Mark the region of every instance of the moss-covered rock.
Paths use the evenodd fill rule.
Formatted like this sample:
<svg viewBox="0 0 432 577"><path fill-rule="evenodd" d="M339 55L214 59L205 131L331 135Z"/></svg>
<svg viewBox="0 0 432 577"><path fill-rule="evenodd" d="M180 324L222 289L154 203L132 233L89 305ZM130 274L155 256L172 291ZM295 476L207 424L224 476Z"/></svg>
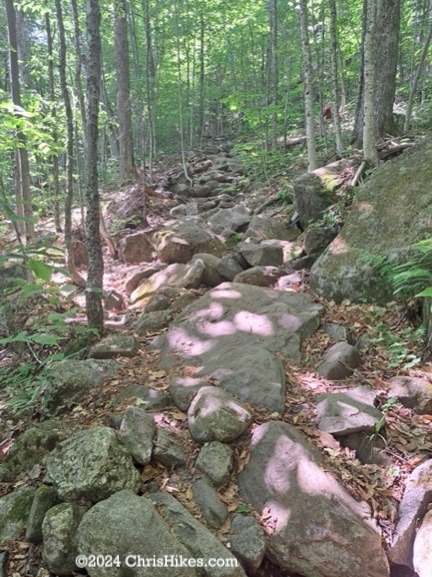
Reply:
<svg viewBox="0 0 432 577"><path fill-rule="evenodd" d="M34 487L20 487L11 493L0 499L0 541L12 540L18 538L23 528L26 526L28 519L34 495Z"/></svg>
<svg viewBox="0 0 432 577"><path fill-rule="evenodd" d="M385 259L389 262L399 262L405 260L410 253L412 245L421 240L432 236L432 189L430 185L432 178L432 142L427 141L410 149L399 157L378 168L365 185L360 188L342 231L313 266L311 272L311 286L326 296L340 302L344 299L384 303L393 298L390 282L381 273L377 265Z"/></svg>

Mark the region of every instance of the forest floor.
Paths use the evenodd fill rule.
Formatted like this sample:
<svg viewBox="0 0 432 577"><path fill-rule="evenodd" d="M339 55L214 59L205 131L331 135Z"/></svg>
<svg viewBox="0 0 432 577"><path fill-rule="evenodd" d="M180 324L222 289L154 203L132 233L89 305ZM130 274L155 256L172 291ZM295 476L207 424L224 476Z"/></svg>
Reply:
<svg viewBox="0 0 432 577"><path fill-rule="evenodd" d="M356 458L355 452L341 446L335 438L318 430L314 410L317 394L345 389L348 381L327 381L314 371L332 341L323 331L318 331L303 343L301 364L285 361L289 387L285 414L276 416L299 427L322 451L328 469L336 475L352 495L368 502L387 542L393 532L399 503L403 494L406 478L418 464L432 455L432 415L418 415L396 403L386 405L389 378L405 374L432 379L432 365L430 351L426 349L416 334L420 318L407 306L394 303L386 308L370 305L358 305L346 301L338 305L315 296L326 307L323 322L336 323L351 331L354 342L367 335L368 347L362 353L362 363L349 380L349 386L366 385L378 392L386 422L374 434L383 438L382 446L392 464L387 467L361 464ZM160 352L150 349L149 344L156 334L139 337L141 346L138 356L123 360L120 372L99 389L97 398L90 393L61 417L65 427L72 429L78 426L111 425L113 414L121 414L128 403L114 404L114 400L126 386L136 384L145 384L165 392L176 375L177 368L160 369ZM106 310L106 333L131 333L130 325L124 321L140 313L129 311L123 284L131 267L110 256L104 246L105 276L105 292L115 291L124 297L124 310ZM18 434L44 418L37 408L24 415L13 416L0 406L0 460L7 452ZM191 490L187 480L159 465L150 464L142 470L142 481L154 480L159 487L174 493L183 504L191 507ZM156 417L167 420L177 431L190 465L194 461L198 448L186 433L186 414L177 409L167 408ZM11 557L11 566L16 576L28 575L29 562L34 566L38 560L38 550L30 543L17 541ZM149 219L151 226L159 226L169 219L172 198L150 199ZM249 205L260 205L276 191L270 183L259 187L259 193L249 192ZM34 479L22 474L13 484L0 484L0 494L6 494L20 484L36 484L43 476L42 469ZM239 505L234 484L225 489L222 497L231 511ZM68 306L78 306L74 322L84 322L84 296L78 293ZM248 458L247 447L239 441L236 451L239 471ZM255 424L276 418L270 412L253 410ZM307 274L301 274L294 291L308 291ZM11 354L4 350L0 355L0 365L11 362ZM52 225L50 221L40 221L39 231L49 232ZM19 362L28 360L26 353ZM38 309L32 314L40 314L42 309Z"/></svg>

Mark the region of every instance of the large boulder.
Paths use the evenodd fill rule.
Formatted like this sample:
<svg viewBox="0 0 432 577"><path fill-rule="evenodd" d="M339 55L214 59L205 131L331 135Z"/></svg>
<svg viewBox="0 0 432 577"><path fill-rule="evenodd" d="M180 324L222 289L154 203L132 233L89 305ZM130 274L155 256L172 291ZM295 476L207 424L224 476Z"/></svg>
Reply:
<svg viewBox="0 0 432 577"><path fill-rule="evenodd" d="M18 539L23 529L27 524L34 496L35 489L32 487L21 486L10 493L0 498L0 541L2 541Z"/></svg>
<svg viewBox="0 0 432 577"><path fill-rule="evenodd" d="M271 421L256 428L252 435L252 449L250 459L238 479L240 496L254 507L260 515L264 515L269 529L269 543L267 553L271 560L287 571L315 577L385 577L389 575L388 562L381 543L380 535L371 517L367 507L355 501L331 474L324 470L320 454L297 429L285 422Z"/></svg>
<svg viewBox="0 0 432 577"><path fill-rule="evenodd" d="M221 256L225 252L224 245L221 240L208 229L202 219L198 217L194 217L187 220L180 224L165 228L154 233L152 240L155 246L158 257L164 262L168 264L175 263L188 263L195 254L200 253L208 253L217 256Z"/></svg>
<svg viewBox="0 0 432 577"><path fill-rule="evenodd" d="M147 233L139 232L127 236L122 239L119 244L119 251L121 259L128 264L134 264L149 261L152 259L153 247L148 237Z"/></svg>
<svg viewBox="0 0 432 577"><path fill-rule="evenodd" d="M61 498L66 501L74 501L82 498L94 502L105 499L114 493L123 489L138 490L140 484L138 471L134 466L128 450L120 443L114 430L107 427L94 427L92 428L79 430L56 447L47 460L47 474Z"/></svg>
<svg viewBox="0 0 432 577"><path fill-rule="evenodd" d="M430 208L432 201L432 191L430 184L432 177L432 142L427 141L410 149L399 157L378 168L367 182L361 187L341 232L314 264L311 271L311 286L325 296L340 301L344 299L384 303L392 299L392 292L389 279L381 273L377 264L386 260L390 263L395 263L405 260L409 255L414 243L432 235L432 215Z"/></svg>
<svg viewBox="0 0 432 577"><path fill-rule="evenodd" d="M98 503L85 514L79 527L77 537L79 554L87 556L97 553L102 556L118 557L119 565L86 567L88 574L93 577L164 577L168 574L173 577L194 577L196 573L195 568L174 566L165 567L156 565L157 559L172 558L188 558L193 556L169 530L151 502L144 497L139 497L128 491L121 491ZM150 560L155 559L155 565L140 566L138 562L140 558Z"/></svg>

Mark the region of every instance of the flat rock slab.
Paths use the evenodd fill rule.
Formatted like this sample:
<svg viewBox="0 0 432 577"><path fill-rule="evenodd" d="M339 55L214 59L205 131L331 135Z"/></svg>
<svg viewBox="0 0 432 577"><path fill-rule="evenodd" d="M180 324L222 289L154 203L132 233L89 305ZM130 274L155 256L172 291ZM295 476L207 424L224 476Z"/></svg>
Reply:
<svg viewBox="0 0 432 577"><path fill-rule="evenodd" d="M394 563L407 566L413 569L413 546L418 522L425 514L428 506L432 501L432 460L428 460L417 467L411 474L406 484L405 491L399 507L397 524L393 539L392 546L389 552L389 558Z"/></svg>
<svg viewBox="0 0 432 577"><path fill-rule="evenodd" d="M139 347L139 342L133 335L110 335L102 340L91 348L89 354L89 358L102 359L108 359L118 357L134 357L138 353Z"/></svg>
<svg viewBox="0 0 432 577"><path fill-rule="evenodd" d="M381 544L381 537L372 520L368 508L354 500L332 475L324 471L320 454L299 431L287 423L272 421L255 428L252 435L252 447L250 459L238 479L240 496L261 514L265 513L270 532L267 556L282 568L301 575L318 577L388 577L389 571L387 559Z"/></svg>
<svg viewBox="0 0 432 577"><path fill-rule="evenodd" d="M279 352L288 357L300 362L300 344L303 339L313 334L317 329L324 309L307 295L302 293L285 293L271 289L236 283L223 283L193 303L178 317L170 330L153 341L153 346L168 352L175 352L190 362L194 360L205 366L220 350L230 348L237 351L255 345L266 349L271 352Z"/></svg>
<svg viewBox="0 0 432 577"><path fill-rule="evenodd" d="M389 383L391 386L388 392L390 397L397 397L399 402L405 406L414 410L419 414L432 414L432 382L426 379L407 376L398 376L391 379Z"/></svg>
<svg viewBox="0 0 432 577"><path fill-rule="evenodd" d="M320 395L316 406L319 429L337 436L343 436L358 432L373 432L377 424L384 415L373 405L377 394L364 387L357 387L353 389L343 392Z"/></svg>

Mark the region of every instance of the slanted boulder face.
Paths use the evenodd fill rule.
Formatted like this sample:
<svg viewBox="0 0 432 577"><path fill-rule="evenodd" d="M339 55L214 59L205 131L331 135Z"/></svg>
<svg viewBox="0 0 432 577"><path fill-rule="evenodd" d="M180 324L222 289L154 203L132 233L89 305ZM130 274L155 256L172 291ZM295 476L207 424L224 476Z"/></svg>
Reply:
<svg viewBox="0 0 432 577"><path fill-rule="evenodd" d="M336 203L336 197L335 192L343 182L343 178L340 176L341 172L346 165L346 161L339 161L318 169L310 173L306 173L295 179L293 183L294 193L294 205L299 217L300 223L304 229L312 222L321 218L325 210L332 204Z"/></svg>
<svg viewBox="0 0 432 577"><path fill-rule="evenodd" d="M180 224L165 228L154 233L152 240L159 258L164 262L168 264L175 263L188 263L196 253L208 253L217 256L221 256L225 252L224 243L208 229L202 219L198 217L193 217Z"/></svg>
<svg viewBox="0 0 432 577"><path fill-rule="evenodd" d="M284 422L271 421L258 427L253 431L251 458L238 478L240 496L261 514L265 512L266 521L271 529L267 553L271 560L287 571L313 577L389 577L389 568L387 559L381 544L381 537L372 520L367 507L355 501L339 483L339 482L323 469L320 454L297 429Z"/></svg>
<svg viewBox="0 0 432 577"><path fill-rule="evenodd" d="M129 264L133 264L150 261L152 257L153 248L146 233L139 232L125 237L121 240L119 246L120 256L125 263Z"/></svg>
<svg viewBox="0 0 432 577"><path fill-rule="evenodd" d="M413 243L428 237L432 236L432 215L430 208L432 201L432 191L430 184L432 177L432 142L428 141L411 148L399 157L386 163L383 167L378 168L367 182L359 190L352 208L341 232L314 264L311 271L311 285L314 289L322 292L324 296L340 301L344 299L384 303L392 299L392 292L389 283L371 263L371 255L375 261L384 258L392 262L404 261L409 254Z"/></svg>

